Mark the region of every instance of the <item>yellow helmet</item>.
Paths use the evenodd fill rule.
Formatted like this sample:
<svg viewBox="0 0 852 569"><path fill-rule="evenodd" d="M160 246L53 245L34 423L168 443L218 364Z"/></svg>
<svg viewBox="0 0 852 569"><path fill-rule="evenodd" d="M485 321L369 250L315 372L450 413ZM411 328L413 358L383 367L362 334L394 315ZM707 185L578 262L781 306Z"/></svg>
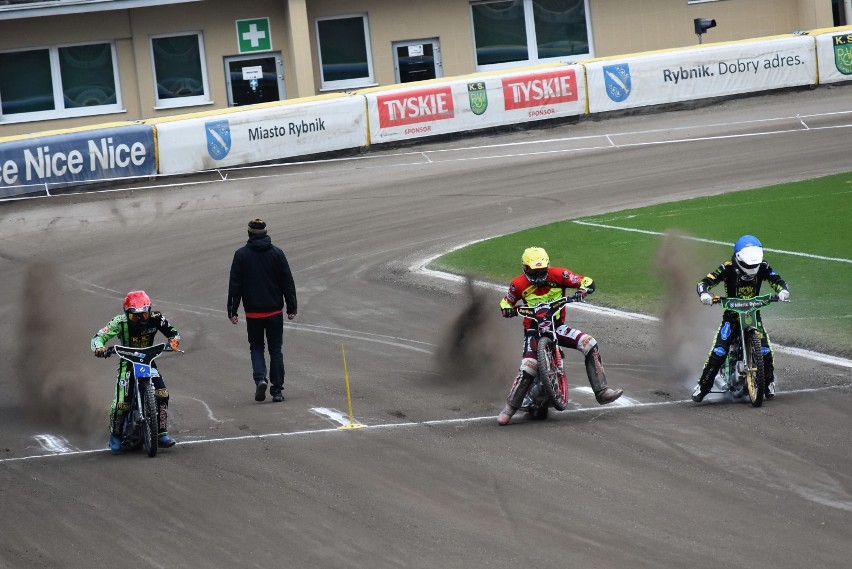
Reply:
<svg viewBox="0 0 852 569"><path fill-rule="evenodd" d="M530 247L525 250L522 256L523 271L532 284L542 285L546 280L549 266L549 257L546 251L540 247Z"/></svg>

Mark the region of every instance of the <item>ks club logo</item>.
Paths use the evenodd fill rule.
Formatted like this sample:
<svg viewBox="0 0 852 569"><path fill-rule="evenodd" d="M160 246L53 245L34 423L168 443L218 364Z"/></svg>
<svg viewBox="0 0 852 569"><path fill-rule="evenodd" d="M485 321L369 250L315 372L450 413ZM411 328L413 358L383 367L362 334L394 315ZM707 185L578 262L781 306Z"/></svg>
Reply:
<svg viewBox="0 0 852 569"><path fill-rule="evenodd" d="M231 148L231 134L229 124L227 120L221 120L219 121L213 121L205 123L205 128L208 152L211 157L216 160L221 160L227 156Z"/></svg>
<svg viewBox="0 0 852 569"><path fill-rule="evenodd" d="M836 66L839 72L845 75L852 75L852 34L844 35L833 36L833 44Z"/></svg>
<svg viewBox="0 0 852 569"><path fill-rule="evenodd" d="M629 65L626 63L604 66L603 70L605 82L605 89L608 96L613 102L623 102L629 97L632 87Z"/></svg>
<svg viewBox="0 0 852 569"><path fill-rule="evenodd" d="M467 83L471 111L476 115L482 115L487 110L488 102L486 86L484 82Z"/></svg>

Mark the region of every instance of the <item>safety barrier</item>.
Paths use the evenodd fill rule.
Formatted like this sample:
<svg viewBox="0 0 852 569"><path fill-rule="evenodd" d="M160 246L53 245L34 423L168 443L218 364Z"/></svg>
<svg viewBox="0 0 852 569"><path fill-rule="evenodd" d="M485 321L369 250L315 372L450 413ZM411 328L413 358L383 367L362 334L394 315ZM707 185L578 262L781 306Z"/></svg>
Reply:
<svg viewBox="0 0 852 569"><path fill-rule="evenodd" d="M589 115L620 110L805 86L852 81L852 26L781 36L587 60L573 64L555 64L449 78L214 111L39 135L0 139L0 199L46 192L53 186L145 176L183 174L333 152L543 120Z"/></svg>

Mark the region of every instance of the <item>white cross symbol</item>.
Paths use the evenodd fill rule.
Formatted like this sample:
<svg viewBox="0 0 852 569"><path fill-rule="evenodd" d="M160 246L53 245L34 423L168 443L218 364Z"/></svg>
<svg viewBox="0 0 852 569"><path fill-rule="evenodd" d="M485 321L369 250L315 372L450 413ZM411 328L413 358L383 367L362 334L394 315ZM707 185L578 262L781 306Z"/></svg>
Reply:
<svg viewBox="0 0 852 569"><path fill-rule="evenodd" d="M256 24L252 23L249 27L249 31L242 34L244 40L250 41L252 47L259 47L259 39L263 39L267 36L265 31L259 31Z"/></svg>

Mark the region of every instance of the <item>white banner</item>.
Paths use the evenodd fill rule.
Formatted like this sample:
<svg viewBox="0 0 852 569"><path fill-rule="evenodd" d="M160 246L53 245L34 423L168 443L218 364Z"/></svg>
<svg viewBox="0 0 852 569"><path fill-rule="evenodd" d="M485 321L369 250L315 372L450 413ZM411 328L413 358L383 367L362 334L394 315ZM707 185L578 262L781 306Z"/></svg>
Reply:
<svg viewBox="0 0 852 569"><path fill-rule="evenodd" d="M775 89L816 84L817 76L815 45L814 39L805 35L703 46L677 51L666 51L592 61L585 64L588 83L589 112L593 113L753 92L769 91Z"/></svg>
<svg viewBox="0 0 852 569"><path fill-rule="evenodd" d="M370 129L370 143L379 143L408 140L423 137L561 117L578 116L585 113L586 101L582 67L575 65L548 66L490 75L475 75L445 80L437 80L406 87L370 89L361 92L367 99Z"/></svg>
<svg viewBox="0 0 852 569"><path fill-rule="evenodd" d="M852 26L844 28L840 28L829 33L815 35L819 67L819 84L847 81L852 81Z"/></svg>
<svg viewBox="0 0 852 569"><path fill-rule="evenodd" d="M225 112L190 115L177 120L163 119L147 121L156 127L159 165L159 174L175 174L276 160L287 158L366 146L366 117L363 97L344 95L328 95L309 100Z"/></svg>

